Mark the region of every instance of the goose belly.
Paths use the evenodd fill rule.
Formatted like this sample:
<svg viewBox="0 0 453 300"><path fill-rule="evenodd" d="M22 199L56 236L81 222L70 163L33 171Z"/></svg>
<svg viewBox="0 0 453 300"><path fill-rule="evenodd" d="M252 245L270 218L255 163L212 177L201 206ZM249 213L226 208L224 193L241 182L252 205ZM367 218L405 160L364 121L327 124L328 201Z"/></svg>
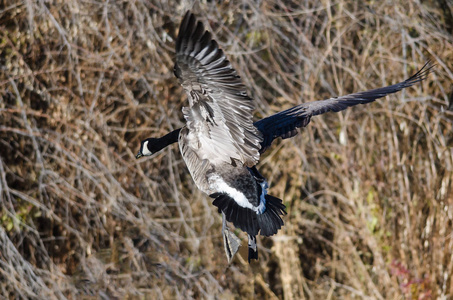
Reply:
<svg viewBox="0 0 453 300"><path fill-rule="evenodd" d="M259 214L264 212L266 202L265 197L267 193L267 182L263 179L258 182L246 166L245 166L238 160L230 158L228 162L220 161L214 161L211 159L203 158L202 152L206 153L206 148L202 148L194 149L191 139L191 134L187 128L183 128L180 133L179 146L184 160L195 183L200 190L209 195L217 193L222 193L227 195L235 201L239 206L250 209Z"/></svg>

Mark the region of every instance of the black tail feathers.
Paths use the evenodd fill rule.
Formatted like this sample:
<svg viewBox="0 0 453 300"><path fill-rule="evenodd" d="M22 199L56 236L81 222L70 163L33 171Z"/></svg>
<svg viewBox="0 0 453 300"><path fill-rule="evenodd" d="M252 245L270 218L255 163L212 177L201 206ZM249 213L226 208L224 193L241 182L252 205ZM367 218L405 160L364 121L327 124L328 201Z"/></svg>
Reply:
<svg viewBox="0 0 453 300"><path fill-rule="evenodd" d="M284 225L281 215L286 215L285 206L282 202L282 200L273 196L269 195L265 195L266 203L266 210L261 214L257 215L257 219L259 228L261 229L260 234L264 236L271 236L277 233L280 228Z"/></svg>
<svg viewBox="0 0 453 300"><path fill-rule="evenodd" d="M240 206L234 201L234 199L227 195L222 193L211 194L210 196L214 198L213 205L218 206L219 212L223 212L228 222L232 222L235 226L252 236L256 236L260 230L260 235L267 236L275 235L284 224L281 215L286 215L285 206L280 199L277 198L270 195L265 195L266 203L266 210L261 214L257 214L254 210Z"/></svg>
<svg viewBox="0 0 453 300"><path fill-rule="evenodd" d="M245 232L249 234L254 236L258 234L259 229L258 225L256 212L250 209L239 206L231 197L225 194L219 193L217 194L209 195L212 197L216 197L212 204L218 207L219 212L223 212L227 221L233 223L235 227L239 228Z"/></svg>

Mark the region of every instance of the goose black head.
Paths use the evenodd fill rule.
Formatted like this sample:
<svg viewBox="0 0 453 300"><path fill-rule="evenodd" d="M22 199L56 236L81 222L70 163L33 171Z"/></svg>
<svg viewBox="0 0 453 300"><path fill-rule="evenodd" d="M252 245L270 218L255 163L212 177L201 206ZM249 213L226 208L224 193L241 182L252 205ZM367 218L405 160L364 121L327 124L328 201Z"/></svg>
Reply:
<svg viewBox="0 0 453 300"><path fill-rule="evenodd" d="M142 141L140 149L137 155L136 156L137 159L141 157L142 156L148 156L152 155L157 152L158 152L171 144L176 143L178 140L179 134L181 130L181 128L174 130L171 132L160 138L148 138Z"/></svg>
<svg viewBox="0 0 453 300"><path fill-rule="evenodd" d="M141 144L140 149L136 156L136 160L137 159L143 156L150 156L159 151L163 148L159 146L159 139L155 138L148 138L140 142L142 143Z"/></svg>

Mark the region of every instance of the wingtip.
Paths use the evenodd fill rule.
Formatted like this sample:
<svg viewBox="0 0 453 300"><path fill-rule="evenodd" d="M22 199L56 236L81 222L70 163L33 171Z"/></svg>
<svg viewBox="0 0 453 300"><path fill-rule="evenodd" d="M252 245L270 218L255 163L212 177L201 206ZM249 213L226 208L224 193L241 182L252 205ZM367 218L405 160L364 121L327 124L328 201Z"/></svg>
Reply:
<svg viewBox="0 0 453 300"><path fill-rule="evenodd" d="M420 73L421 76L425 76L423 77L426 78L426 76L433 72L434 70L433 71L434 67L438 64L432 63L431 59L428 59L426 63L423 66L417 73Z"/></svg>
<svg viewBox="0 0 453 300"><path fill-rule="evenodd" d="M188 17L189 15L193 14L189 8L185 13L184 16L184 18Z"/></svg>
<svg viewBox="0 0 453 300"><path fill-rule="evenodd" d="M433 68L437 65L435 63L434 65L430 59L429 58L425 64L424 64L422 68L421 68L414 74L406 80L406 83L410 86L421 81L425 80L428 76L429 74L433 72Z"/></svg>
<svg viewBox="0 0 453 300"><path fill-rule="evenodd" d="M196 23L196 18L194 14L189 10L187 10L180 24L177 38L176 43L176 47L175 47L177 51L181 49L181 45L183 42L183 37L187 35L187 31L193 31L194 28Z"/></svg>

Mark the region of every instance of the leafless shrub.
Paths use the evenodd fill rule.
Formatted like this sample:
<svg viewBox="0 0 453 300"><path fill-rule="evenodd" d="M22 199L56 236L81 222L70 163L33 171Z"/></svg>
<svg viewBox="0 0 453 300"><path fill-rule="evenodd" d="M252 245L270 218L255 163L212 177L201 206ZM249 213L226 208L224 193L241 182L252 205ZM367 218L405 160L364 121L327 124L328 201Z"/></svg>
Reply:
<svg viewBox="0 0 453 300"><path fill-rule="evenodd" d="M453 198L451 193L453 160L452 112L446 109L453 75L452 5L449 1L396 3L368 2L269 1L213 2L174 5L168 1L140 1L125 2L65 1L2 1L0 8L0 292L6 298L128 298L163 299L172 298L245 297L300 299L357 298L382 299L421 299L449 297L453 280L452 239ZM270 193L284 199L289 211L284 229L274 238L261 239L260 261L249 266L240 254L229 267L223 253L219 218L208 198L196 189L175 146L151 158L136 161L134 157L142 138L161 135L183 125L181 111L185 98L172 73L174 40L183 12L191 7L214 34L256 99L257 119L296 104L395 83L406 78L430 58L437 64L435 72L421 84L373 104L315 118L295 139L278 142L265 154L259 167L271 183Z"/></svg>

